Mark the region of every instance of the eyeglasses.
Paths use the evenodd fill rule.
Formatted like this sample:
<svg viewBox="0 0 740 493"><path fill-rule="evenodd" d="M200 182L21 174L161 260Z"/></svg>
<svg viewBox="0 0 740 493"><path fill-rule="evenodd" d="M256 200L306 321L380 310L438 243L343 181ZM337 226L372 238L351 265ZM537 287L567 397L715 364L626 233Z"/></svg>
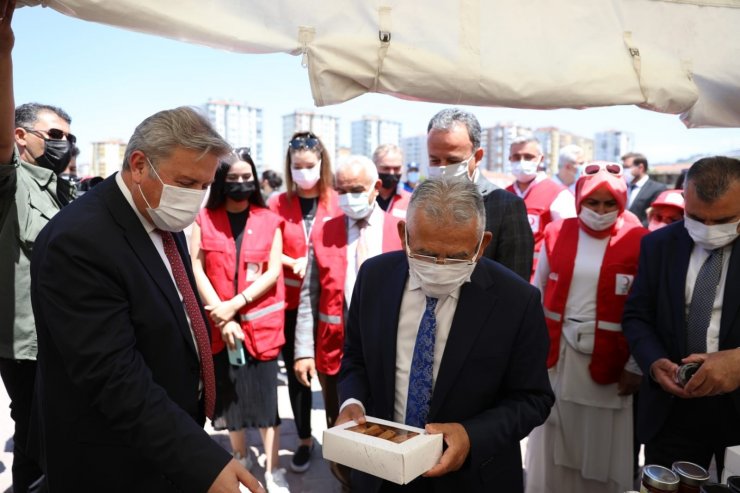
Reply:
<svg viewBox="0 0 740 493"><path fill-rule="evenodd" d="M583 175L594 175L598 173L602 169L613 175L618 176L622 175L623 170L623 166L617 163L601 162L596 162L587 164L583 168Z"/></svg>
<svg viewBox="0 0 740 493"><path fill-rule="evenodd" d="M408 231L405 232L406 242L406 252L408 257L427 263L443 265L459 265L463 264L470 265L474 264L482 243L482 237L476 248L476 253L474 254L472 259L458 259L446 257L442 258L414 253L411 252L408 240Z"/></svg>
<svg viewBox="0 0 740 493"><path fill-rule="evenodd" d="M66 138L69 143L73 145L76 143L77 139L73 134L65 132L59 129L53 128L46 130L39 130L22 127L28 132L36 136L45 140L62 140ZM44 134L48 135L47 138Z"/></svg>
<svg viewBox="0 0 740 493"><path fill-rule="evenodd" d="M294 150L307 149L312 149L320 145L319 139L312 134L307 134L309 135L296 137L292 139L289 143L290 148Z"/></svg>

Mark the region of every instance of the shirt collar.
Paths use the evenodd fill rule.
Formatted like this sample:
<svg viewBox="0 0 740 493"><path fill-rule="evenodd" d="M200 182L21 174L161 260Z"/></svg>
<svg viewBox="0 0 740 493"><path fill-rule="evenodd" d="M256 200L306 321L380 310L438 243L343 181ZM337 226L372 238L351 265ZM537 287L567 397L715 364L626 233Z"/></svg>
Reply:
<svg viewBox="0 0 740 493"><path fill-rule="evenodd" d="M154 231L156 227L140 213L135 204L132 196L131 192L124 181L120 172L117 172L115 178L115 180L126 200L136 214L148 234Z"/></svg>
<svg viewBox="0 0 740 493"><path fill-rule="evenodd" d="M637 188L641 187L648 181L649 177L647 174L645 174L638 180L634 182L633 183L635 188Z"/></svg>

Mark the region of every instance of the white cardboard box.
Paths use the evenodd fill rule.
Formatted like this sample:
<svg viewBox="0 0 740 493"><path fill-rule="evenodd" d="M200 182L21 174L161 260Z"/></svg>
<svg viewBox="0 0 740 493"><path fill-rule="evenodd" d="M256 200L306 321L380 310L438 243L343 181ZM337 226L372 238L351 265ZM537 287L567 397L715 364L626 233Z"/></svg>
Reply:
<svg viewBox="0 0 740 493"><path fill-rule="evenodd" d="M730 476L740 475L740 445L731 447L727 447L725 453L725 461L722 479L722 483L727 483L727 478Z"/></svg>
<svg viewBox="0 0 740 493"><path fill-rule="evenodd" d="M364 434L348 429L357 426L354 420L324 431L322 445L324 458L367 473L398 484L406 484L427 471L437 464L442 453L443 434L429 435L422 429L367 416L368 425L376 424L418 434L399 443L387 439Z"/></svg>

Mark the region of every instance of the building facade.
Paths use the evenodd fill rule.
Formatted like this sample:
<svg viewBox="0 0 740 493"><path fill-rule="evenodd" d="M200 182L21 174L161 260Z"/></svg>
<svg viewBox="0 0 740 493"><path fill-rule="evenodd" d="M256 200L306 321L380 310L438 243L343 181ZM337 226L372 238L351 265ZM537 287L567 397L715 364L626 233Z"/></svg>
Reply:
<svg viewBox="0 0 740 493"><path fill-rule="evenodd" d="M91 142L92 155L89 168L85 174L91 176L107 177L121 169L124 158L127 143L121 140L109 140L105 141Z"/></svg>
<svg viewBox="0 0 740 493"><path fill-rule="evenodd" d="M599 160L615 162L621 162L621 156L629 152L633 152L634 141L634 137L632 133L615 130L607 130L607 131L596 133L594 141L594 159Z"/></svg>
<svg viewBox="0 0 740 493"><path fill-rule="evenodd" d="M293 134L297 132L310 132L319 137L332 158L336 160L339 147L339 118L329 115L319 114L312 111L302 110L298 110L293 113L283 116L283 149L287 149L288 142Z"/></svg>
<svg viewBox="0 0 740 493"><path fill-rule="evenodd" d="M263 119L262 109L249 106L238 102L222 100L209 100L202 108L206 116L219 134L234 148L248 147L260 174L264 165Z"/></svg>
<svg viewBox="0 0 740 493"><path fill-rule="evenodd" d="M351 145L352 153L371 157L376 148L382 144L393 144L400 147L401 141L401 131L402 127L401 123L382 119L376 116L363 116L361 120L351 122Z"/></svg>

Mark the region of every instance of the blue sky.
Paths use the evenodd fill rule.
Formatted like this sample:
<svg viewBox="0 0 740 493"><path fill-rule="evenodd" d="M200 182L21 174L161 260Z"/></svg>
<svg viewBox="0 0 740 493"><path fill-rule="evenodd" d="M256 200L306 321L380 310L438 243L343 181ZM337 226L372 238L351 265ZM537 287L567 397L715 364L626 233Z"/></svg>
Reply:
<svg viewBox="0 0 740 493"><path fill-rule="evenodd" d="M37 101L61 106L73 117L73 133L77 135L83 152L81 162L87 162L89 142L113 138L126 140L139 121L157 111L181 105L200 105L210 98L236 100L263 109L265 164L278 169L282 168L282 116L298 109L309 109L340 117L340 143L349 145L350 122L367 114L402 122L402 136L423 134L430 117L445 105L400 100L386 95L368 94L342 104L320 108L314 108L307 73L300 65L300 58L286 54L238 54L161 38L70 18L48 8L19 8L14 17L15 44L14 59L16 104ZM560 110L548 111L466 107L476 114L484 127L500 122L513 122L528 126L554 126L590 138L596 132L612 128L635 133L635 149L646 154L651 162L668 162L704 153L721 153L740 148L740 129L686 129L677 116L660 114L629 106L580 110Z"/></svg>

